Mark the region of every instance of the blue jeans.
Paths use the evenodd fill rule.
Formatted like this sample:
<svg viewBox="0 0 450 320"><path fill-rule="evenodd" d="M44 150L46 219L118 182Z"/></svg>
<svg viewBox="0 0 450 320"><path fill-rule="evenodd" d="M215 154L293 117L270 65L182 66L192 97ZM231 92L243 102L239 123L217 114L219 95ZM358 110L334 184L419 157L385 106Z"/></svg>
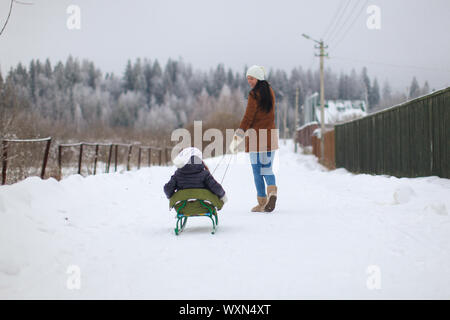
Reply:
<svg viewBox="0 0 450 320"><path fill-rule="evenodd" d="M267 152L250 152L250 157L251 165L253 170L254 180L258 197L266 197L266 192L264 180L268 186L271 185L276 185L275 176L273 173L272 168L273 160L275 155L275 151L271 151Z"/></svg>

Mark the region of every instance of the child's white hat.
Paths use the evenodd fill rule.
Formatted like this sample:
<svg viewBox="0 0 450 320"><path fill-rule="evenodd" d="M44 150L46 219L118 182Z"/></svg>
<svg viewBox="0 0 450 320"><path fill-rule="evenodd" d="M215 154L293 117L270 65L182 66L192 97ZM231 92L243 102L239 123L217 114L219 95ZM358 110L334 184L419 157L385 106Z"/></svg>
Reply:
<svg viewBox="0 0 450 320"><path fill-rule="evenodd" d="M173 161L174 165L178 168L181 168L188 163L192 156L196 156L201 159L202 159L202 152L197 148L193 147L189 147L184 149L177 155Z"/></svg>

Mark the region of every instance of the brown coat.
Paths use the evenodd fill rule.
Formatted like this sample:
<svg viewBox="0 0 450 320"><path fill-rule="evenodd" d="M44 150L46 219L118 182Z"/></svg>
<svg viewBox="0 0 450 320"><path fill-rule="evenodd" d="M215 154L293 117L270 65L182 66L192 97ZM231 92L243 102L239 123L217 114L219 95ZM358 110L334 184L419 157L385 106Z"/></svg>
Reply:
<svg viewBox="0 0 450 320"><path fill-rule="evenodd" d="M254 98L252 94L249 94L247 106L245 113L238 130L238 134L242 135L244 131L246 133L245 140L245 152L261 152L270 151L278 149L278 130L275 125L275 96L274 91L270 88L273 98L274 106L268 114L258 106L258 101ZM255 130L248 130L253 129Z"/></svg>

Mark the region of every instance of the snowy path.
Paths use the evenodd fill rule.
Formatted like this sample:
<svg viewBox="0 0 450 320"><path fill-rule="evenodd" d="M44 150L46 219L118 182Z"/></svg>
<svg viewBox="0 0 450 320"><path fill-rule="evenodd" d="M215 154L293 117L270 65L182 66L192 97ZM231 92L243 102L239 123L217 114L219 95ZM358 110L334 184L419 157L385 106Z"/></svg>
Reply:
<svg viewBox="0 0 450 320"><path fill-rule="evenodd" d="M314 157L292 153L293 147L289 142L278 151L279 168L276 172L279 195L276 211L271 214L251 213L249 209L257 203L251 169L246 153L234 158L223 184L230 200L219 213L219 229L215 235L210 235L211 223L206 217L189 219L186 230L178 237L172 232L176 221L161 188L174 171L173 167L153 167L137 171L88 177L72 176L60 181L31 178L11 186L0 187L0 298L70 298L238 299L359 298L363 299L396 298L450 298L450 180L435 177L404 179L383 176L353 175L342 169L329 172L318 165ZM66 272L71 265L78 266L81 273L80 289L69 290L66 282L74 276ZM226 166L227 158L214 175L220 181ZM219 158L205 161L212 170ZM369 290L367 282L381 285L378 289Z"/></svg>

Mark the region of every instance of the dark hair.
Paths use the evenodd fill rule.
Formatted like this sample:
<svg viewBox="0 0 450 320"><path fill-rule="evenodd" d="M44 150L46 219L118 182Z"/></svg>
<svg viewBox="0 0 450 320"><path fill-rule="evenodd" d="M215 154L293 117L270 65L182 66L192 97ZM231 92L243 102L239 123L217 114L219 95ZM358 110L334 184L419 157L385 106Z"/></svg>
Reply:
<svg viewBox="0 0 450 320"><path fill-rule="evenodd" d="M273 99L272 94L270 88L270 84L265 80L258 80L257 83L254 88L250 91L250 95L251 95L258 101L259 105L260 108L268 114L271 110L273 106Z"/></svg>

